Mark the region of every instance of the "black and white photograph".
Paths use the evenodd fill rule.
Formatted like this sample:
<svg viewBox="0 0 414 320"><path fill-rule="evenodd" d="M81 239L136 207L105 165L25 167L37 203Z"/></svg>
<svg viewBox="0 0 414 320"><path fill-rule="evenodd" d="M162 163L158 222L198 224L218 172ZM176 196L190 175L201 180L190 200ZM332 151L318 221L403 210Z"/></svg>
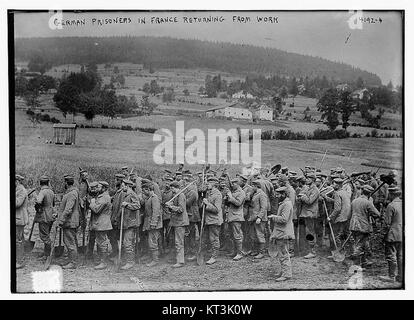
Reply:
<svg viewBox="0 0 414 320"><path fill-rule="evenodd" d="M236 10L73 10L20 10L8 9L9 113L10 169L11 289L15 293L201 292L347 290L404 290L406 273L405 216L405 184L404 139L404 52L405 10L348 9L345 1L342 10Z"/></svg>

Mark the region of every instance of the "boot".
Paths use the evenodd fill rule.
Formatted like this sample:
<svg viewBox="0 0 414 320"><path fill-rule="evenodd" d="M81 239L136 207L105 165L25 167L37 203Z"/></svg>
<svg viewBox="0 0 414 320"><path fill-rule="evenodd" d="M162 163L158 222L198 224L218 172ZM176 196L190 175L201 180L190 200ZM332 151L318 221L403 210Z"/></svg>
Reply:
<svg viewBox="0 0 414 320"><path fill-rule="evenodd" d="M159 259L158 254L158 250L152 252L152 261L145 265L148 267L152 267L158 265Z"/></svg>
<svg viewBox="0 0 414 320"><path fill-rule="evenodd" d="M213 257L211 257L206 263L207 265L211 265L215 263L216 261L217 260Z"/></svg>
<svg viewBox="0 0 414 320"><path fill-rule="evenodd" d="M235 245L236 249L236 253L237 253L233 258L234 261L238 261L242 259L243 258L242 247L242 243L236 243Z"/></svg>
<svg viewBox="0 0 414 320"><path fill-rule="evenodd" d="M260 243L259 246L259 253L253 258L256 260L263 259L265 257L263 253L265 248L265 244Z"/></svg>
<svg viewBox="0 0 414 320"><path fill-rule="evenodd" d="M96 270L102 270L107 268L107 264L102 260L101 261L101 262L93 268Z"/></svg>
<svg viewBox="0 0 414 320"><path fill-rule="evenodd" d="M127 263L119 269L124 270L128 270L132 268L135 264L134 262L127 262Z"/></svg>
<svg viewBox="0 0 414 320"><path fill-rule="evenodd" d="M17 261L16 265L16 269L20 269L24 267L24 263L18 263Z"/></svg>
<svg viewBox="0 0 414 320"><path fill-rule="evenodd" d="M177 263L172 266L174 268L179 268L184 266L184 263Z"/></svg>
<svg viewBox="0 0 414 320"><path fill-rule="evenodd" d="M69 263L63 266L62 265L62 269L75 269L77 268L75 264L73 262L69 262Z"/></svg>

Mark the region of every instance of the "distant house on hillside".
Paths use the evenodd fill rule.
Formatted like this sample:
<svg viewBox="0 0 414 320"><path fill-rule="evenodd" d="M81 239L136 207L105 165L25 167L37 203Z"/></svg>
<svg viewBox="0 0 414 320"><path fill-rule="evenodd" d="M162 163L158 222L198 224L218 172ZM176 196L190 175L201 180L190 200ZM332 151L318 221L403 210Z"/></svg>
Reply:
<svg viewBox="0 0 414 320"><path fill-rule="evenodd" d="M353 91L351 95L351 96L353 99L357 99L361 100L365 97L370 98L371 96L371 95L368 89L364 88L362 89Z"/></svg>
<svg viewBox="0 0 414 320"><path fill-rule="evenodd" d="M306 90L306 88L304 84L301 84L297 86L299 96L300 95L302 95Z"/></svg>
<svg viewBox="0 0 414 320"><path fill-rule="evenodd" d="M339 91L346 91L350 89L349 85L347 84L340 84L336 86L336 89Z"/></svg>
<svg viewBox="0 0 414 320"><path fill-rule="evenodd" d="M211 118L218 117L222 117L235 119L240 120L251 120L253 119L253 115L251 111L240 103L233 103L233 104L221 106L217 106L213 108L211 108L205 111L206 117Z"/></svg>
<svg viewBox="0 0 414 320"><path fill-rule="evenodd" d="M252 99L255 97L249 93L243 93L243 91L240 91L232 95L232 98L235 99L241 99L243 98L248 99Z"/></svg>
<svg viewBox="0 0 414 320"><path fill-rule="evenodd" d="M261 105L256 109L254 111L254 118L260 120L265 120L272 121L273 119L273 110L269 107L265 105Z"/></svg>

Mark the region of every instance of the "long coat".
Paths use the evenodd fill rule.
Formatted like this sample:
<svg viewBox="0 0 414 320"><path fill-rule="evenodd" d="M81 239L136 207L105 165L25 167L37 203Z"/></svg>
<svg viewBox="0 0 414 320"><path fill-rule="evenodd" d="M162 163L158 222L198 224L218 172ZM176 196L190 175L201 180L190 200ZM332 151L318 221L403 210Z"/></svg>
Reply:
<svg viewBox="0 0 414 320"><path fill-rule="evenodd" d="M137 195L133 190L129 189L128 189L124 197L123 202L127 202L128 203L124 208L124 214L123 229L126 229L134 227L139 227L140 223L139 214L139 210L141 206Z"/></svg>
<svg viewBox="0 0 414 320"><path fill-rule="evenodd" d="M49 223L54 221L53 215L53 211L55 203L55 195L49 186L42 186L41 189L36 198L36 207L38 208L36 211L36 217L35 215L36 222Z"/></svg>
<svg viewBox="0 0 414 320"><path fill-rule="evenodd" d="M334 197L334 205L333 210L330 216L330 219L335 223L343 222L348 221L351 215L351 199L348 193L344 190L339 190L335 192Z"/></svg>
<svg viewBox="0 0 414 320"><path fill-rule="evenodd" d="M385 241L390 242L402 242L402 200L399 198L395 198L392 202L388 204L384 216L385 228L386 234Z"/></svg>
<svg viewBox="0 0 414 320"><path fill-rule="evenodd" d="M216 188L213 187L212 189L207 191L206 197L209 202L206 206L205 209L205 224L208 225L220 225L223 223L222 202L222 195L220 191Z"/></svg>
<svg viewBox="0 0 414 320"><path fill-rule="evenodd" d="M253 188L249 185L246 183L244 187L241 189L244 191L245 195L245 200L243 206L243 211L244 219L247 220L248 220L249 214L249 210L250 202L252 198L253 192Z"/></svg>
<svg viewBox="0 0 414 320"><path fill-rule="evenodd" d="M264 222L268 221L267 216L267 212L268 200L266 194L260 189L256 189L258 190L254 193L250 202L249 209L249 216L248 221L254 221L258 218L259 218Z"/></svg>
<svg viewBox="0 0 414 320"><path fill-rule="evenodd" d="M157 195L156 195L153 191L149 197L145 199L145 202L144 207L145 211L143 227L143 231L147 231L153 229L160 229L163 227L163 223L161 205L160 200Z"/></svg>
<svg viewBox="0 0 414 320"><path fill-rule="evenodd" d="M171 215L170 218L170 226L175 227L188 226L189 224L189 220L186 208L186 198L184 194L185 193L182 193L176 197L172 202L172 206L170 208Z"/></svg>
<svg viewBox="0 0 414 320"><path fill-rule="evenodd" d="M192 185L185 191L186 201L186 208L190 223L191 222L198 222L200 221L200 217L198 203L198 191L196 186Z"/></svg>
<svg viewBox="0 0 414 320"><path fill-rule="evenodd" d="M64 228L77 228L79 225L79 213L80 215L79 208L80 210L79 201L79 194L78 189L74 186L68 187L68 189L65 195L64 195L60 204L59 212L60 214L58 220L63 223L62 226Z"/></svg>
<svg viewBox="0 0 414 320"><path fill-rule="evenodd" d="M351 208L350 231L356 231L364 233L371 233L373 230L372 225L370 221L370 216L375 216L379 218L380 214L371 201L369 201L364 195L360 197L353 200L351 204Z"/></svg>
<svg viewBox="0 0 414 320"><path fill-rule="evenodd" d="M112 227L118 229L120 224L121 210L121 204L124 200L126 194L121 188L117 190L116 191L112 198L112 204L111 221Z"/></svg>
<svg viewBox="0 0 414 320"><path fill-rule="evenodd" d="M112 208L111 199L108 192L103 193L98 195L95 201L90 203L91 215L91 230L102 231L112 230L111 220L111 216Z"/></svg>
<svg viewBox="0 0 414 320"><path fill-rule="evenodd" d="M272 233L271 238L278 239L295 239L294 233L293 218L293 206L289 198L287 196L283 201L279 203L279 206L277 214L271 218L274 222L274 225Z"/></svg>
<svg viewBox="0 0 414 320"><path fill-rule="evenodd" d="M301 191L304 195L304 196L298 198L298 202L299 200L301 204L301 208L300 217L303 218L317 218L318 216L318 207L319 191L315 184L313 184Z"/></svg>
<svg viewBox="0 0 414 320"><path fill-rule="evenodd" d="M19 226L24 226L28 224L29 220L28 212L27 208L28 202L28 197L27 192L24 186L20 184L16 187L16 225Z"/></svg>
<svg viewBox="0 0 414 320"><path fill-rule="evenodd" d="M245 198L245 194L243 190L239 187L238 187L236 191L232 192L232 194L228 199L228 207L227 222L240 221L244 221L243 208L243 206Z"/></svg>
<svg viewBox="0 0 414 320"><path fill-rule="evenodd" d="M165 189L162 194L162 204L164 204L170 200L173 196L173 193L171 189L167 190ZM170 218L171 212L170 214L170 209L164 206L162 206L162 210L163 220L169 220Z"/></svg>

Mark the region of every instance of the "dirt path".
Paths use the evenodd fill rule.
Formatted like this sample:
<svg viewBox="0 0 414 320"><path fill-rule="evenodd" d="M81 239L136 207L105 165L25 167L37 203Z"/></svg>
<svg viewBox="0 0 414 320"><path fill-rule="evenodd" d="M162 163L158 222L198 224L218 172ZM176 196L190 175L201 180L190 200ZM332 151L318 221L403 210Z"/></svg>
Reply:
<svg viewBox="0 0 414 320"><path fill-rule="evenodd" d="M133 269L116 273L112 264L107 270L97 271L93 269L93 265L80 266L75 270L63 270L63 292L85 292L130 291L134 292L145 291L201 291L234 290L306 290L337 289L345 290L353 288L350 280L353 273L349 273L352 262L347 260L342 263L336 263L324 257L320 257L307 260L301 257L292 257L293 273L293 279L280 283L274 281L280 269L278 263L269 257L257 262L248 256L237 263L228 258L220 255L217 263L211 266L197 266L194 262L188 263L183 268L175 269L163 259L159 265L151 269L142 264L136 265ZM378 279L378 275L386 275L386 265L383 259L377 258L372 268L357 275L362 275L361 289L375 289L396 288L401 287L397 284L392 284L384 282ZM25 268L17 271L17 292L32 292L31 281L31 272L42 270L42 262L32 253Z"/></svg>

